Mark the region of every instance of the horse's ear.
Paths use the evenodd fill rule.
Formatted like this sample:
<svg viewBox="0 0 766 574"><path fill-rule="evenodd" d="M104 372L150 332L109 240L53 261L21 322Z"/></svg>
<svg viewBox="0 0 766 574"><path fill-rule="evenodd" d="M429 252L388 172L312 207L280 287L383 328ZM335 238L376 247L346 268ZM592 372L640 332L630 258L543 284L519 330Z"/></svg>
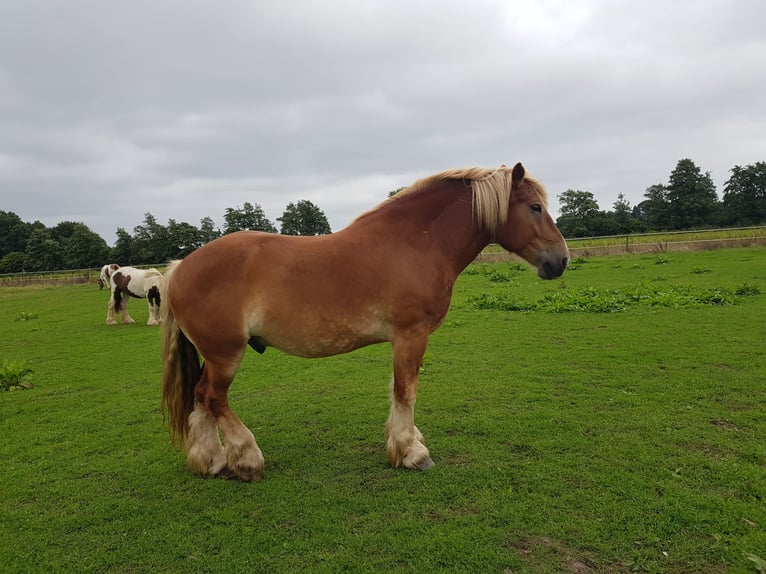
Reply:
<svg viewBox="0 0 766 574"><path fill-rule="evenodd" d="M519 161L514 167L512 171L512 181L514 186L517 187L521 184L525 176L525 169Z"/></svg>

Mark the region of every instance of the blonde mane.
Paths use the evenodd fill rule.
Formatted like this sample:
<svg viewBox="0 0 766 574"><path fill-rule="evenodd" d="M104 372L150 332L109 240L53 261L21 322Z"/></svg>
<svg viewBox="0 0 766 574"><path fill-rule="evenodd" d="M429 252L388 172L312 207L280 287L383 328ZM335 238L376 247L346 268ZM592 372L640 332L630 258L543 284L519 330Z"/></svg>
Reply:
<svg viewBox="0 0 766 574"><path fill-rule="evenodd" d="M507 221L508 209L512 187L512 168L504 165L499 168L483 168L477 167L448 170L419 180L384 201L377 209L391 202L446 180L463 180L466 186L470 185L473 192L473 210L481 227L487 230L493 237L496 230ZM547 193L539 181L529 176L525 176L524 180L534 188L547 206Z"/></svg>

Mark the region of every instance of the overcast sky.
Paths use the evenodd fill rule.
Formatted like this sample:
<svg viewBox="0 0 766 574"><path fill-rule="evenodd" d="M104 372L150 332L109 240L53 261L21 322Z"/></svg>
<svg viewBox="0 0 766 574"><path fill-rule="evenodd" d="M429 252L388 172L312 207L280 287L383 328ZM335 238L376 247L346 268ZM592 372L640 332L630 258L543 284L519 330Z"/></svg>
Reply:
<svg viewBox="0 0 766 574"><path fill-rule="evenodd" d="M687 157L712 175L720 197L731 167L766 160L766 3L762 0L619 1L533 0L324 0L130 0L0 0L0 209L51 227L61 221L82 221L112 245L119 226L131 233L150 211L163 226L169 218L197 225L207 215L222 227L225 208L258 202L273 222L289 203L307 198L323 209L334 231L386 198L389 191L448 168L522 163L549 188L552 211L557 212L559 194L570 188L593 192L602 210L610 210L620 192L635 206L651 184L665 183L679 160Z"/></svg>

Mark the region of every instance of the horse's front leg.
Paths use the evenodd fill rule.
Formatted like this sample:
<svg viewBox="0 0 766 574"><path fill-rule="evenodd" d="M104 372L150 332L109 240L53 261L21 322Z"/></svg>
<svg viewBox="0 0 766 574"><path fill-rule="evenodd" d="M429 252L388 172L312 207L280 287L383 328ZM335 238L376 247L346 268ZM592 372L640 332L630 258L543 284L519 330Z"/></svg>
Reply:
<svg viewBox="0 0 766 574"><path fill-rule="evenodd" d="M387 445L387 452L390 463L395 467L403 466L410 469L424 470L435 466L425 445L423 436L414 424L414 411L418 382L418 374L427 343L427 335L393 340L393 357L394 371L392 389L390 414L386 425Z"/></svg>

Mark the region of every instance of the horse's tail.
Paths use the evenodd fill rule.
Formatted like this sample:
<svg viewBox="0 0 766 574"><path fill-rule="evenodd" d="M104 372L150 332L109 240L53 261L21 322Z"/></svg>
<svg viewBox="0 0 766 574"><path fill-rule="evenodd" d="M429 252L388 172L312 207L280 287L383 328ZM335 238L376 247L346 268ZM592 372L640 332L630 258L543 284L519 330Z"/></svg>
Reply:
<svg viewBox="0 0 766 574"><path fill-rule="evenodd" d="M173 271L180 261L172 261L165 274L161 286L161 297L164 303L161 308L163 317L162 328L162 356L163 360L162 379L162 411L168 422L169 429L173 442L183 447L188 433L188 419L194 407L194 389L202 374L199 356L196 348L183 332L174 317L168 294Z"/></svg>

